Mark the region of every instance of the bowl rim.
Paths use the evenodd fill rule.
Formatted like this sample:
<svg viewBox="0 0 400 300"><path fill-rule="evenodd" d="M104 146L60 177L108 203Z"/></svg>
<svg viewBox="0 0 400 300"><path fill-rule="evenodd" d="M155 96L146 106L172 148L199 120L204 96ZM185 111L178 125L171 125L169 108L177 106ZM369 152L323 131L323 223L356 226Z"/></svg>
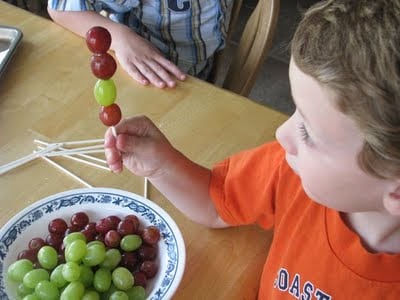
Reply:
<svg viewBox="0 0 400 300"><path fill-rule="evenodd" d="M16 213L4 226L0 228L0 298L7 297L5 282L6 270L4 270L4 261L7 256L8 249L17 239L18 235L35 222L39 220L46 214L50 214L63 208L70 207L77 205L96 204L110 205L117 208L128 208L127 212L132 211L141 218L146 218L147 222L156 222L161 228L162 237L167 246L168 262L168 272L161 281L162 287L158 289L153 289L147 298L152 300L169 299L173 296L181 281L184 273L186 258L186 252L185 245L182 234L176 223L172 218L162 207L148 199L134 193L120 189L95 187L96 188L85 188L73 189L53 194L38 200ZM18 227L29 215L32 222L24 227ZM50 204L55 204L57 207L49 207ZM173 276L171 280L171 273Z"/></svg>

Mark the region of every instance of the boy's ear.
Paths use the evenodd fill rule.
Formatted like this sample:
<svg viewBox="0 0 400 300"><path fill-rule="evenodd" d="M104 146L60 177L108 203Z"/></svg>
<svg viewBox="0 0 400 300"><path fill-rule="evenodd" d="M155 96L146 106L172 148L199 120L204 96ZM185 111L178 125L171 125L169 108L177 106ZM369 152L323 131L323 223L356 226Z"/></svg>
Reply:
<svg viewBox="0 0 400 300"><path fill-rule="evenodd" d="M396 184L394 185L392 190L384 197L383 202L385 209L391 214L395 216L400 216L400 180L396 180Z"/></svg>

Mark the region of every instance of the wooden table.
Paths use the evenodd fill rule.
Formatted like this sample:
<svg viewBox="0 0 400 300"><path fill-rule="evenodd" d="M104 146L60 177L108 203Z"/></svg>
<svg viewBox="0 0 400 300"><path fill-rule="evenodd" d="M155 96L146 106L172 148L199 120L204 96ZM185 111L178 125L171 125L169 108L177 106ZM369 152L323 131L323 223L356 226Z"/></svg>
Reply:
<svg viewBox="0 0 400 300"><path fill-rule="evenodd" d="M89 67L90 54L83 40L48 20L39 17L0 1L0 24L19 27L24 35L23 40L0 82L0 166L32 152L36 147L32 141L37 138L53 142L60 141L102 138L105 130L98 118L99 106L93 97L92 90L96 79L92 74ZM285 120L286 116L241 97L191 77L175 89L165 90L137 85L123 70L118 69L114 77L118 92L117 102L121 107L124 116L146 114L158 124L174 145L189 157L210 168L214 163L235 152L258 145L273 138L276 127ZM190 221L153 188L150 192L149 198L161 206L175 219L183 234L187 251L187 262L184 277L174 299L256 299L259 278L271 239L271 233L263 231L254 226L216 230L206 228ZM4 225L14 214L35 201L52 194L83 186L44 161L38 159L0 176L0 226ZM67 160L58 159L59 163L83 178L94 186L117 188L140 194L143 190L143 180L126 171L117 175Z"/></svg>

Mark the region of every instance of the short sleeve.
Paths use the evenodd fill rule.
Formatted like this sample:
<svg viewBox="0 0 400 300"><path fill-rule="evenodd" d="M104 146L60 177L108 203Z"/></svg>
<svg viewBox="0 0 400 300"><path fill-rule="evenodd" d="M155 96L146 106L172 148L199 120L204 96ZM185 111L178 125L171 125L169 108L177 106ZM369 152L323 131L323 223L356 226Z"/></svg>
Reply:
<svg viewBox="0 0 400 300"><path fill-rule="evenodd" d="M94 8L90 1L82 0L48 0L48 5L51 9L55 10L66 11L85 11L94 10Z"/></svg>
<svg viewBox="0 0 400 300"><path fill-rule="evenodd" d="M271 228L274 224L276 195L280 176L281 165L286 164L284 151L277 142L272 142L253 149L241 152L215 165L212 170L209 192L212 199L221 218L227 223L232 225L257 224L264 228Z"/></svg>

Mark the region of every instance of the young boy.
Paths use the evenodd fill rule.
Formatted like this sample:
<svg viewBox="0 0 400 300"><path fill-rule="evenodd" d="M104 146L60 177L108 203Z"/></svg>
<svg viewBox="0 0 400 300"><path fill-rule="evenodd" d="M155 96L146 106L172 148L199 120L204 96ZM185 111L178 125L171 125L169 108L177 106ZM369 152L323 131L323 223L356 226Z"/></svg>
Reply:
<svg viewBox="0 0 400 300"><path fill-rule="evenodd" d="M400 299L400 39L400 2L388 0L332 0L318 3L306 13L295 34L292 44L292 55L289 71L292 94L297 107L296 111L277 131L277 142L268 143L254 149L238 153L218 164L210 171L189 160L169 143L163 134L146 117L137 117L123 121L116 126L117 138L113 137L110 130L106 132L106 155L110 166L116 173L124 166L134 173L148 178L161 192L192 220L214 228L256 223L267 230L274 225L274 237L262 275L258 299Z"/></svg>
<svg viewBox="0 0 400 300"><path fill-rule="evenodd" d="M226 14L229 14L232 6L232 0L202 0L198 1L182 0L162 0L150 1L128 0L48 0L48 13L54 21L81 36L85 36L86 32L93 26L103 26L110 31L112 38L112 48L122 68L139 83L146 85L150 83L160 88L176 86L176 80L185 80L185 73L203 79L207 79L212 69L214 54L224 48L226 40L226 28L228 21Z"/></svg>

